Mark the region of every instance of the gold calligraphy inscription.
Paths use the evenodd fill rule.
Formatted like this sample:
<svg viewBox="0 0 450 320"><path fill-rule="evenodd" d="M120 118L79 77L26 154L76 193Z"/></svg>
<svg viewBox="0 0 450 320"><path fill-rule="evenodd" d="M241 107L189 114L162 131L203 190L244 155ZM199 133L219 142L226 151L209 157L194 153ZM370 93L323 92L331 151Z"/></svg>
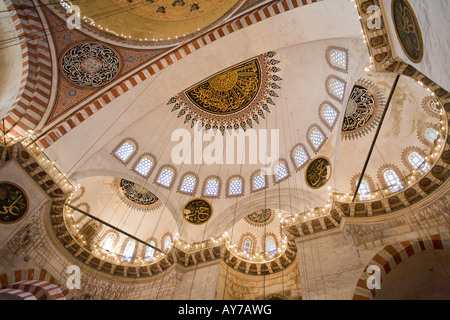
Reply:
<svg viewBox="0 0 450 320"><path fill-rule="evenodd" d="M305 178L308 186L314 189L318 189L324 186L328 182L331 177L331 172L332 170L331 165L328 159L324 157L318 157L310 162L306 170L305 174Z"/></svg>
<svg viewBox="0 0 450 320"><path fill-rule="evenodd" d="M394 0L392 3L392 11L395 28L399 41L405 53L411 61L418 63L422 60L424 51L421 30L414 12L407 0Z"/></svg>
<svg viewBox="0 0 450 320"><path fill-rule="evenodd" d="M215 114L226 115L240 111L247 107L254 99L258 93L261 83L261 68L258 59L253 59L230 69L212 77L191 89L185 92L186 96L199 108L204 111Z"/></svg>
<svg viewBox="0 0 450 320"><path fill-rule="evenodd" d="M24 216L28 209L28 201L27 197L25 193L21 188L14 184L9 182L0 182L0 223L12 223L17 221Z"/></svg>
<svg viewBox="0 0 450 320"><path fill-rule="evenodd" d="M199 225L206 223L211 217L213 212L211 204L206 200L199 198L195 198L197 199L193 199L186 203L183 209L183 213L185 220L192 224Z"/></svg>

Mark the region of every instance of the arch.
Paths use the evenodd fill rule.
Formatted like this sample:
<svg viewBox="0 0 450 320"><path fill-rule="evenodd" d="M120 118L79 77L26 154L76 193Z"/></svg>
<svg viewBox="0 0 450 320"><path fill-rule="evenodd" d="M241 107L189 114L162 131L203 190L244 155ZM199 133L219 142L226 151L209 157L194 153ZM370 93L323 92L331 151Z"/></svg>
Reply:
<svg viewBox="0 0 450 320"><path fill-rule="evenodd" d="M177 175L177 171L175 167L171 165L170 166L169 164L161 166L155 178L154 183L162 187L170 190L172 187L175 181Z"/></svg>
<svg viewBox="0 0 450 320"><path fill-rule="evenodd" d="M410 146L410 147L405 148L402 153L402 160L404 164L411 172L416 170L423 174L431 167L426 161L426 156L423 150L419 148L414 146Z"/></svg>
<svg viewBox="0 0 450 320"><path fill-rule="evenodd" d="M104 234L100 239L98 243L99 247L105 250L109 251L113 251L115 247L119 241L120 236L118 232L116 231L111 230L107 230ZM105 241L109 241L112 243L107 245L107 249L103 247ZM111 239L112 240L107 240L107 239Z"/></svg>
<svg viewBox="0 0 450 320"><path fill-rule="evenodd" d="M420 252L427 250L437 250L450 249L450 240L441 240L441 235L436 234L427 239L418 238L410 241L406 241L386 246L377 253L370 261L364 269L357 282L353 297L353 300L373 300L376 295L376 289L369 290L367 286L367 280L372 275L368 273L368 268L373 265L378 266L381 272L380 277L381 284L392 270L408 258Z"/></svg>
<svg viewBox="0 0 450 320"><path fill-rule="evenodd" d="M401 183L403 176L399 168L396 166L392 164L385 164L378 169L378 173L377 173L380 184L385 188L389 188L394 192L398 191L404 188L403 183ZM387 175L387 171L392 171L397 176L398 180L399 182L400 180L401 187L397 188L392 186L387 180L386 182ZM395 181L395 179L394 175L391 175L394 179Z"/></svg>
<svg viewBox="0 0 450 320"><path fill-rule="evenodd" d="M58 285L54 277L49 274L45 269L33 268L27 269L13 270L0 275L0 294L4 294L9 296L14 295L16 299L31 300L65 300L69 293L68 289L62 286Z"/></svg>
<svg viewBox="0 0 450 320"><path fill-rule="evenodd" d="M49 42L47 37L35 37L36 33L45 34L45 30L40 13L31 0L22 0L20 1L6 1L6 6L14 23L18 38L21 38L22 74L21 82L18 93L5 118L5 131L11 136L15 138L19 138L26 135L31 131L35 129L41 121L50 102L52 87L53 89L52 72L52 57Z"/></svg>
<svg viewBox="0 0 450 320"><path fill-rule="evenodd" d="M167 232L162 236L162 240L161 242L162 246L162 250L167 251L171 249L169 248L172 248L174 241L173 235L171 233Z"/></svg>

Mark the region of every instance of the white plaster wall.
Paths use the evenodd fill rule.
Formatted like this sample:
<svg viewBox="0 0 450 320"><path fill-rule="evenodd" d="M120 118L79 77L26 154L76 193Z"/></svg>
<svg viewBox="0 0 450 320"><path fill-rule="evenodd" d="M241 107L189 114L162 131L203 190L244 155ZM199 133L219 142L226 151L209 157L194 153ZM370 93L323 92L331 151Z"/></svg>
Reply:
<svg viewBox="0 0 450 320"><path fill-rule="evenodd" d="M404 61L414 67L446 90L450 91L450 79L447 72L450 68L450 61L448 58L448 54L450 47L450 38L448 34L450 27L450 21L448 18L450 11L450 0L434 0L430 1L416 0L408 0L417 18L422 34L424 49L424 56L422 61L418 63L413 63L405 54L398 40L393 22L392 11L392 0L384 0L384 7L387 14L386 19L390 31L390 35L394 45L396 55Z"/></svg>
<svg viewBox="0 0 450 320"><path fill-rule="evenodd" d="M217 261L206 266L199 266L193 269L187 270L180 275L181 279L178 283L172 298L174 300L214 300L216 297L217 282L219 278L220 263Z"/></svg>

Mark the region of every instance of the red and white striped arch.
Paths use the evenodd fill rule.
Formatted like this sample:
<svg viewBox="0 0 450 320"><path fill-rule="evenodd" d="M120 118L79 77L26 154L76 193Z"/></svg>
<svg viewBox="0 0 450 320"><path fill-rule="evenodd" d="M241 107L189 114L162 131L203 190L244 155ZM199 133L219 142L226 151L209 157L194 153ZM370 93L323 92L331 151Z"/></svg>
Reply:
<svg viewBox="0 0 450 320"><path fill-rule="evenodd" d="M421 238L414 240L402 242L386 246L376 254L365 268L357 282L356 288L353 296L353 300L371 300L375 298L376 294L376 289L368 289L367 284L367 279L371 276L367 271L370 265L374 265L380 267L381 273L381 283L385 280L386 276L396 267L411 256L426 250L437 250L450 249L450 240L442 240L440 235L434 235L427 239L421 239Z"/></svg>
<svg viewBox="0 0 450 320"><path fill-rule="evenodd" d="M67 289L63 290L56 284L56 280L44 269L33 269L16 270L0 275L0 296L23 300L65 300L68 293Z"/></svg>
<svg viewBox="0 0 450 320"><path fill-rule="evenodd" d="M22 75L20 88L14 102L11 106L5 119L6 132L13 137L20 137L27 134L28 130L34 130L42 118L49 103L51 92L52 69L51 56L46 31L33 1L29 0L6 0L5 4L10 14L16 29L18 45L20 42L22 58Z"/></svg>

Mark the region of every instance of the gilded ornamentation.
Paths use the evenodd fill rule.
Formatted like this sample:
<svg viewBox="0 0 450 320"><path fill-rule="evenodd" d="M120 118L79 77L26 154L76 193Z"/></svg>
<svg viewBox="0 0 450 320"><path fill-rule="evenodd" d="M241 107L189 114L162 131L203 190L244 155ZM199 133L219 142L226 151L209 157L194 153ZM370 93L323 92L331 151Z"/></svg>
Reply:
<svg viewBox="0 0 450 320"><path fill-rule="evenodd" d="M266 209L262 210L259 210L252 213L244 218L245 221L250 224L258 227L268 225L274 220L274 214L272 210L270 209Z"/></svg>
<svg viewBox="0 0 450 320"><path fill-rule="evenodd" d="M355 84L349 98L341 130L343 139L355 139L370 132L379 122L384 104L384 99L380 91L375 84L368 80L360 79Z"/></svg>
<svg viewBox="0 0 450 320"><path fill-rule="evenodd" d="M327 158L323 157L318 157L311 161L306 170L305 175L306 182L309 187L314 189L318 189L324 186L328 182L331 177L332 169L330 162Z"/></svg>
<svg viewBox="0 0 450 320"><path fill-rule="evenodd" d="M143 187L128 180L124 179L115 179L114 184L116 190L121 200L131 207L135 209L148 211L149 210L153 210L159 208L162 204L158 197L148 190Z"/></svg>
<svg viewBox="0 0 450 320"><path fill-rule="evenodd" d="M0 223L12 223L16 222L22 218L26 213L28 209L29 205L28 199L26 193L18 186L12 183L8 182L0 182Z"/></svg>
<svg viewBox="0 0 450 320"><path fill-rule="evenodd" d="M192 224L199 225L206 223L211 217L213 212L212 206L209 202L205 200L200 198L195 198L197 199L193 199L186 203L183 209L183 215L186 221Z"/></svg>
<svg viewBox="0 0 450 320"><path fill-rule="evenodd" d="M412 62L418 63L422 60L424 51L422 35L418 21L412 8L407 0L392 0L392 11L395 28L399 41L405 53Z"/></svg>
<svg viewBox="0 0 450 320"><path fill-rule="evenodd" d="M191 122L191 128L197 125L199 130L203 128L207 131L211 129L215 132L219 130L223 135L227 129L231 134L233 130L237 131L241 128L245 131L248 127L253 128L254 123L259 124L260 118L265 119L265 112L270 112L269 105L275 106L274 98L278 97L274 90L280 89L277 83L281 78L275 74L281 70L276 65L281 62L273 58L277 53L270 52L246 61L211 77L170 99L168 105L172 105L172 112L178 112L178 117L185 117L184 123Z"/></svg>

